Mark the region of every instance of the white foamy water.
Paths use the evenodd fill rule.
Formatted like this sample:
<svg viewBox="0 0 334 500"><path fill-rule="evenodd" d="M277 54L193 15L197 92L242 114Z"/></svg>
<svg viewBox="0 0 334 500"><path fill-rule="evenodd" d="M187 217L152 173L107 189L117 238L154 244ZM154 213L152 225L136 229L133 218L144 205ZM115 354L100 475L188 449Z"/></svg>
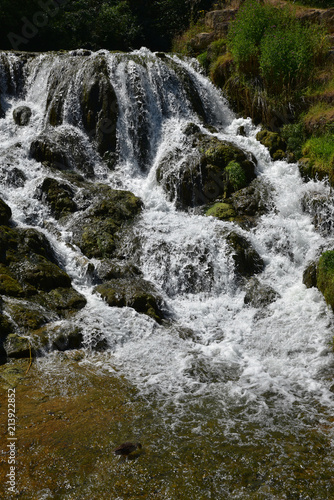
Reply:
<svg viewBox="0 0 334 500"><path fill-rule="evenodd" d="M230 405L243 404L259 417L267 417L268 399L274 400L272 412L287 411L297 404L308 414L317 403L330 412L333 407L333 395L326 372L334 367L330 344L333 333L333 316L320 293L315 288L307 289L302 280L304 269L330 241L315 230L311 217L302 210L302 199L309 191L329 195L329 188L323 183L302 181L296 164L270 160L269 151L254 138L258 129L248 120L235 118L220 92L188 62L176 58L166 61L143 49L128 55L102 53L89 56L69 56L45 55L29 59L25 67L25 92L3 97L6 107L6 117L0 121L1 196L12 209L14 223L24 227L37 227L46 234L78 291L87 297L87 306L71 320L82 328L87 343L102 334L110 345L110 367L116 366L137 385L141 392L181 401L184 395L193 394L200 398L212 394L227 412ZM76 63L82 70L103 54L107 61L119 108L117 133L120 159L114 171L110 172L96 156L80 124L72 124L80 106L76 95L80 82L80 75L73 79L66 100L62 131L79 134L95 163L95 182L101 182L133 192L143 200L146 208L131 234L126 236L124 251L140 268L145 278L155 284L167 304L172 319L163 326L129 308L110 308L95 294L86 270L89 261L71 242L70 221L66 227L55 221L47 208L35 196L35 191L49 173L45 167L28 157L30 144L46 126L47 94L51 70L62 65L70 72L69 65ZM156 181L156 170L162 157L177 147L183 155L188 153L182 129L190 122L197 124L203 132L231 142L255 155L258 161L257 174L272 185L272 209L260 218L256 226L247 231L232 223L224 222L192 212L177 211ZM226 235L231 229L247 237L265 262L265 270L256 276L261 284L270 286L279 294L276 301L260 310L244 304L245 291L235 279L234 262L225 240ZM193 109L179 75L181 71L188 75L196 88L209 122L217 131L209 132ZM31 123L26 127L16 127L12 117L13 108L25 104L32 109ZM141 164L138 159L139 129L145 130L147 150ZM24 179L14 185L7 180L15 168L24 173ZM241 125L245 127L246 137L236 134ZM52 172L52 176L61 179L61 173Z"/></svg>

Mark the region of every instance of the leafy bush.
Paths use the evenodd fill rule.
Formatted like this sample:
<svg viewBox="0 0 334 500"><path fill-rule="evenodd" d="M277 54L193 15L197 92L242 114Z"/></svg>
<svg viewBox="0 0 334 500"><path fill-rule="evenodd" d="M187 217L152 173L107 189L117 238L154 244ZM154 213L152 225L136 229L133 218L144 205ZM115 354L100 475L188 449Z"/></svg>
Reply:
<svg viewBox="0 0 334 500"><path fill-rule="evenodd" d="M286 9L278 9L270 5L265 5L254 0L247 0L240 9L235 20L231 25L228 38L230 50L239 71L248 76L255 76L260 72L269 94L274 94L294 90L306 85L316 63L320 60L326 49L325 37L323 29L316 25L303 25Z"/></svg>
<svg viewBox="0 0 334 500"><path fill-rule="evenodd" d="M281 130L281 135L287 144L288 151L293 152L297 159L301 158L302 154L302 147L306 139L305 131L303 123L297 122L299 123L288 124L284 125Z"/></svg>
<svg viewBox="0 0 334 500"><path fill-rule="evenodd" d="M258 59L261 41L267 29L282 22L283 15L282 10L279 10L270 5L263 5L254 0L247 0L240 8L237 14L235 21L230 25L228 37L229 45L234 60L239 70L247 74L256 74L258 71Z"/></svg>
<svg viewBox="0 0 334 500"><path fill-rule="evenodd" d="M316 61L322 50L324 37L321 29L315 25L304 25L292 19L282 25L272 26L270 30L266 30L260 46L260 52L259 61L261 73L268 88L272 93L278 92L284 87L289 89L293 88L295 89L305 86L314 69Z"/></svg>

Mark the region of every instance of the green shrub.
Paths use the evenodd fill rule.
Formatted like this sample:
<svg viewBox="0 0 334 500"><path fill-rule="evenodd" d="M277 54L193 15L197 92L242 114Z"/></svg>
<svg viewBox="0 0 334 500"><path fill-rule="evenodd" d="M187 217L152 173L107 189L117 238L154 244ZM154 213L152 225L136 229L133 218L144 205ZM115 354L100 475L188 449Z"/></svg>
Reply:
<svg viewBox="0 0 334 500"><path fill-rule="evenodd" d="M301 158L302 154L302 147L306 139L305 129L303 123L297 122L299 123L288 124L284 125L281 130L281 135L285 141L287 145L287 150L294 153L296 159Z"/></svg>
<svg viewBox="0 0 334 500"><path fill-rule="evenodd" d="M271 5L265 5L254 0L247 0L239 10L235 20L230 26L228 38L229 47L238 70L246 76L256 76L260 73L269 94L274 95L297 90L307 85L316 63L320 61L326 51L326 39L324 29L314 24L305 25L295 18L289 10L282 8L278 9Z"/></svg>
<svg viewBox="0 0 334 500"><path fill-rule="evenodd" d="M267 29L281 22L284 16L282 11L275 8L269 5L263 5L254 0L247 0L240 8L234 22L230 24L228 37L229 47L238 69L247 74L256 74L258 71L258 59L261 41Z"/></svg>
<svg viewBox="0 0 334 500"><path fill-rule="evenodd" d="M323 44L323 34L321 29L315 25L304 25L292 19L282 25L273 26L265 32L260 47L259 63L261 72L267 87L271 93L277 93L284 87L289 89L294 88L300 88L306 85L314 69L316 61L320 55Z"/></svg>
<svg viewBox="0 0 334 500"><path fill-rule="evenodd" d="M206 50L205 52L201 53L197 58L197 59L203 68L205 68L206 72L209 69L210 61L208 57L208 54Z"/></svg>
<svg viewBox="0 0 334 500"><path fill-rule="evenodd" d="M227 173L228 179L229 182L235 191L241 189L247 185L247 181L246 176L244 171L239 163L235 161L230 161L226 167L225 172Z"/></svg>

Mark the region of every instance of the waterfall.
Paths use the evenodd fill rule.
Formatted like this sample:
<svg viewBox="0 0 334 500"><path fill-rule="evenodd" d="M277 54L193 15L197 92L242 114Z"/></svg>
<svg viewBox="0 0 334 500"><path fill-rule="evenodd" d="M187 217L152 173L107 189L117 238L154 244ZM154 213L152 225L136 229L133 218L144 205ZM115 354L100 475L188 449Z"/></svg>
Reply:
<svg viewBox="0 0 334 500"><path fill-rule="evenodd" d="M48 240L61 266L68 274L76 291L85 297L86 306L69 318L56 318L58 326L70 323L81 329L87 349L103 336L111 358L100 358L92 353L87 363L115 367L136 385L141 395L164 402L166 424L175 430L182 426L183 419L203 427L207 415L217 414L222 433L230 437L259 425L253 436L265 436L269 429L285 433L295 425L297 432L330 415L334 406L331 377L333 362L330 344L333 334L333 316L320 292L303 284L303 274L308 264L317 259L322 251L332 245L332 232L316 229L311 209L304 210L307 197L322 196L330 201L331 191L326 182L302 181L297 164L272 160L267 149L255 139L259 129L248 119L236 118L223 96L201 72L193 61L142 49L129 54L78 51L61 54L22 55L2 52L0 56L0 98L4 116L0 121L1 145L0 196L11 209L14 227L38 229ZM133 224L122 227L117 257L139 269L142 278L152 285L164 303L166 317L161 323L128 307L111 307L93 290L97 283L89 269L99 272L102 260L93 255L86 255L75 238L76 221L95 199L86 196L88 186L102 186L129 191L142 200L144 208ZM228 142L256 159L255 175L268 189L265 211L249 226L205 216L203 206L179 207L176 191L186 160L193 156L194 164L201 159L185 131L190 126L206 139ZM245 301L249 283L239 277L228 239L231 232L247 240L264 264L255 277L259 286L272 290L275 299L262 306ZM58 220L38 193L45 177L50 177L73 191L73 198L79 209ZM107 130L99 137L99 113L85 121L82 103L87 93L113 112L108 117ZM42 137L59 145L59 169L32 155L32 143ZM33 113L27 126L18 126L13 119L13 109L27 105ZM94 88L96 75L111 97L104 97ZM162 182L157 181L162 164L166 165ZM112 125L113 113L117 116L116 127ZM207 408L199 416L199 405ZM110 150L103 144L107 135ZM238 132L241 126L246 130L244 136Z"/></svg>

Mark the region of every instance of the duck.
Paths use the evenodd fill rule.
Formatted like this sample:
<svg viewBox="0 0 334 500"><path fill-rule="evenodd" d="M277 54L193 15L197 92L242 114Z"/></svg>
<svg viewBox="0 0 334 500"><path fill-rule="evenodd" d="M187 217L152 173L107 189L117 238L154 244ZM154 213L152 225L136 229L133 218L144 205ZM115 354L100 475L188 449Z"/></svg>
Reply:
<svg viewBox="0 0 334 500"><path fill-rule="evenodd" d="M121 444L112 451L117 455L127 456L131 453L137 449L141 449L142 447L141 443L138 443L126 442Z"/></svg>

